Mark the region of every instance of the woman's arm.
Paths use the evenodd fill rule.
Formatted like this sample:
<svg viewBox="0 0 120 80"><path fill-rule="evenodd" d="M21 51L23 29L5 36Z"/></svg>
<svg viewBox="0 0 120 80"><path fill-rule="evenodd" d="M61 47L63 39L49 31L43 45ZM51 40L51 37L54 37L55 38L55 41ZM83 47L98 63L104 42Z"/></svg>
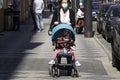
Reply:
<svg viewBox="0 0 120 80"><path fill-rule="evenodd" d="M52 29L53 26L55 21L57 21L57 10L55 10L53 14L52 20L50 25L50 29Z"/></svg>
<svg viewBox="0 0 120 80"><path fill-rule="evenodd" d="M70 19L71 25L74 29L75 25L75 13L71 8L70 11Z"/></svg>

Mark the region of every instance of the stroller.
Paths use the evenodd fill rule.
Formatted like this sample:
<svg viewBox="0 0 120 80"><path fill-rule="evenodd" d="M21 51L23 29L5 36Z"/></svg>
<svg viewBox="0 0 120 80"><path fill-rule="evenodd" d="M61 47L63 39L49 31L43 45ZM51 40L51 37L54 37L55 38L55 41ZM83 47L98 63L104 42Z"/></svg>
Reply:
<svg viewBox="0 0 120 80"><path fill-rule="evenodd" d="M69 54L64 51L62 53L58 53L55 60L55 64L53 64L49 66L49 73L52 77L56 77L54 76L59 77L61 75L61 71L64 70L68 71L67 72L67 75L74 77L79 77L79 75L76 67L75 62L73 59L73 54L71 53ZM58 42L57 39L58 38L60 37L62 33L66 30L69 30L71 33L71 37L73 40L74 42L75 40L75 34L73 29L70 25L66 24L61 24L57 25L57 26L53 28L51 38L52 38L53 46L56 42L56 44L60 44L65 42ZM62 63L62 61L63 57L66 61L65 62L67 63ZM65 47L64 48L65 50Z"/></svg>

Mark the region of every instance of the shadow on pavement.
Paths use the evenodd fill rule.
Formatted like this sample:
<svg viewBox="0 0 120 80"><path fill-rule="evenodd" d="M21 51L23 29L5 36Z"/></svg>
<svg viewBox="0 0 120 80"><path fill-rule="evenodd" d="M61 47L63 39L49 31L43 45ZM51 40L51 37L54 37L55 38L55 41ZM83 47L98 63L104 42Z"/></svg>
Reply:
<svg viewBox="0 0 120 80"><path fill-rule="evenodd" d="M24 53L24 51L29 50L31 50L37 47L42 45L43 44L45 43L41 42L31 42L32 37L35 33L28 30L26 29L32 26L31 22L32 24L31 20L26 20L28 21L24 23L23 26L24 30L23 28L21 31L12 32L14 31L8 32L3 32L5 35L1 37L0 38L0 80L11 80L12 77L15 72L15 70L16 72L18 68L24 58L29 53Z"/></svg>

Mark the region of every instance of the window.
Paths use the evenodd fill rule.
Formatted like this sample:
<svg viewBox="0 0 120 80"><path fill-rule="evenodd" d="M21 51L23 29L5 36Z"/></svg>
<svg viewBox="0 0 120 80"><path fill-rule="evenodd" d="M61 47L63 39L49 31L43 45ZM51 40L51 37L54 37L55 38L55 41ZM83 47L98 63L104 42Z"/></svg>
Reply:
<svg viewBox="0 0 120 80"><path fill-rule="evenodd" d="M120 8L115 8L113 11L113 16L116 17L120 17Z"/></svg>

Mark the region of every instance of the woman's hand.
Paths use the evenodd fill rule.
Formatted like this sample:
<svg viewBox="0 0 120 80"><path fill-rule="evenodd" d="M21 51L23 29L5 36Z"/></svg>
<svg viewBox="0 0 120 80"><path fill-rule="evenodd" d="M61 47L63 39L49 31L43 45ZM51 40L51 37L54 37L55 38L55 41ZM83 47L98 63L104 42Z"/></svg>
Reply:
<svg viewBox="0 0 120 80"><path fill-rule="evenodd" d="M69 22L66 24L71 25L71 23Z"/></svg>
<svg viewBox="0 0 120 80"><path fill-rule="evenodd" d="M60 22L56 21L55 20L54 25L58 25L59 23Z"/></svg>

